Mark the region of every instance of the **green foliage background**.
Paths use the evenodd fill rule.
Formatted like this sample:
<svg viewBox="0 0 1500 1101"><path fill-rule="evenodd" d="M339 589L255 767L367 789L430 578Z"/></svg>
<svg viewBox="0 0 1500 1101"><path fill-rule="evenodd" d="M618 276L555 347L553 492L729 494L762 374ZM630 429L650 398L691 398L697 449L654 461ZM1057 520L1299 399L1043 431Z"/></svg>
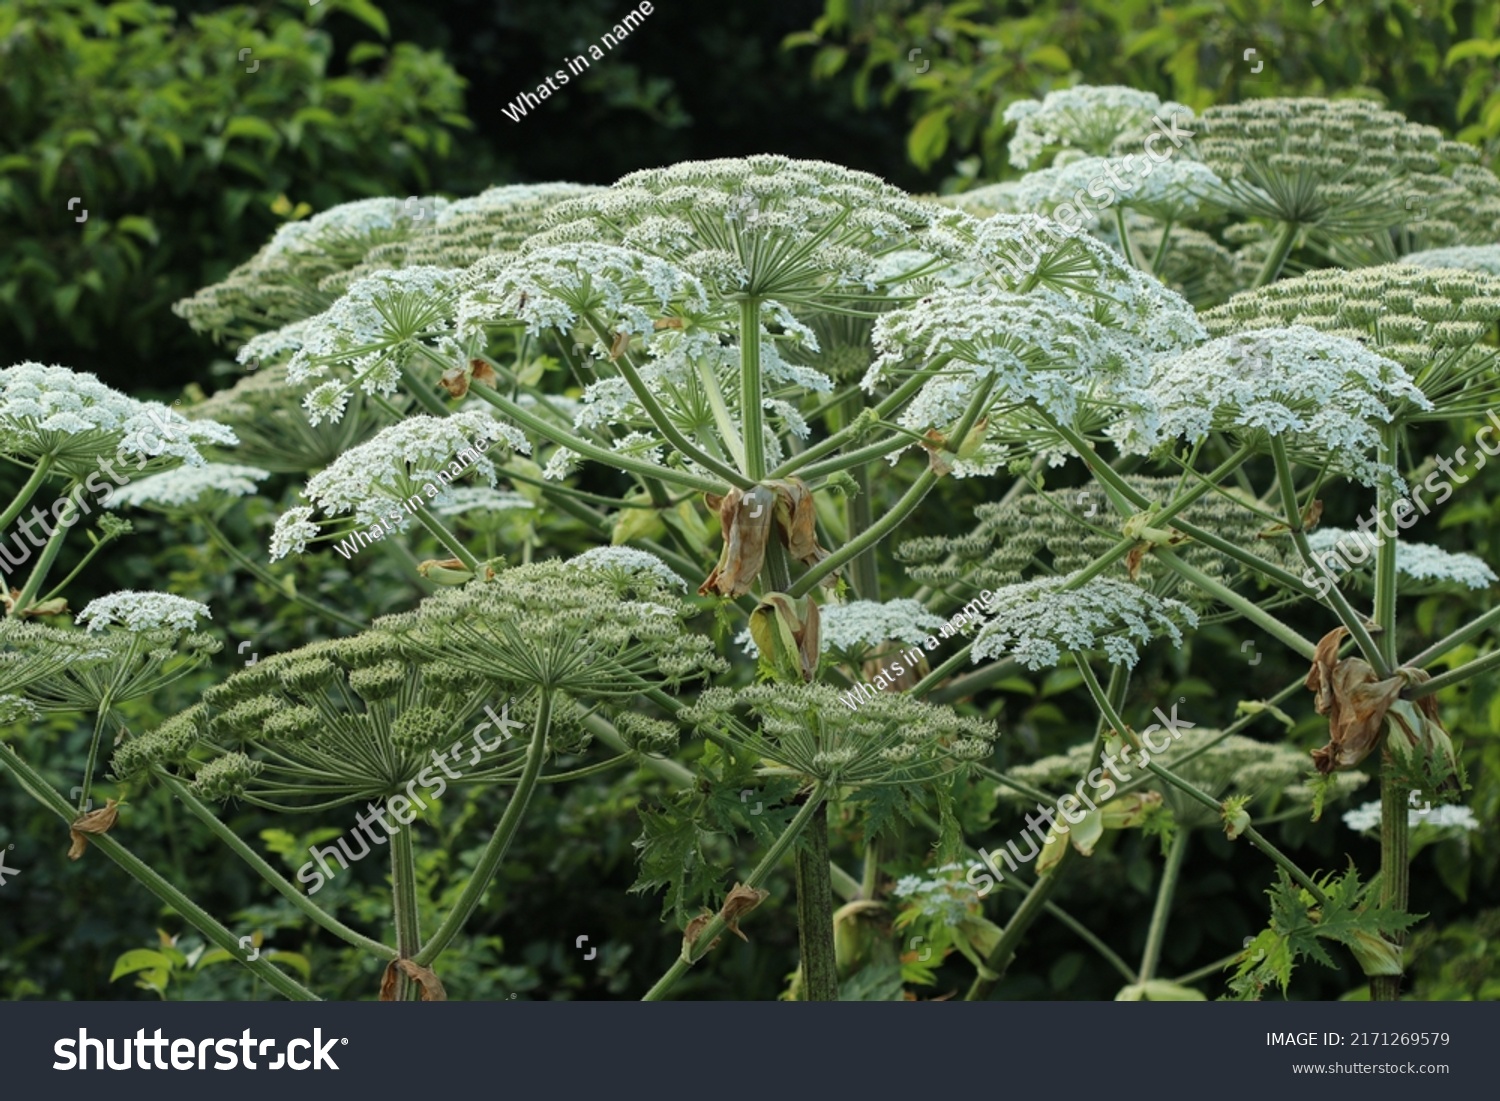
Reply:
<svg viewBox="0 0 1500 1101"><path fill-rule="evenodd" d="M622 51L520 125L498 109L611 24L626 5L600 0L443 4L333 0L236 5L0 0L0 361L62 362L134 393L224 386L223 354L169 313L168 305L246 260L285 219L368 195L471 194L491 183L556 179L606 183L635 168L693 158L776 150L874 171L909 189L951 190L1006 177L1004 106L1074 82L1133 84L1196 107L1273 94L1366 94L1494 152L1500 141L1500 2L1380 0L1354 5L1242 2L1163 4L1144 0L926 3L716 3L711 12L665 0ZM479 918L443 962L450 998L636 998L676 955L680 940L653 896L631 894L642 811L667 799L666 784L643 773L543 789L493 889L504 917ZM61 861L68 840L51 815L0 783L0 844L23 889L0 894L0 997L62 999L158 997L111 973L118 955L183 929L106 860ZM1464 745L1481 832L1425 850L1413 864L1413 909L1432 915L1417 943L1414 992L1425 999L1498 996L1500 699L1493 673L1470 683L1448 725ZM115 588L164 588L210 602L228 644L211 671L177 685L140 726L181 709L249 658L321 638L321 627L191 532L137 519L138 533L109 563ZM128 843L219 916L307 959L318 987L336 997L369 998L380 981L374 965L315 929L244 873L157 788L127 809ZM1256 857L1214 834L1188 860L1162 975L1232 952L1265 922L1267 876ZM1069 880L1055 899L1124 950L1144 940L1160 853L1156 839L1131 834L1096 874ZM719 951L680 986L678 996L773 998L797 963L792 885L782 872L751 933L754 951ZM1187 653L1138 671L1143 696L1176 699L1202 724L1226 723L1236 700L1270 693L1299 671L1275 658L1250 667L1239 636L1211 627L1191 642L1222 651L1223 686L1183 677ZM1005 729L999 768L1074 745L1092 716L1058 699L1072 684L1060 675L1012 680L973 701ZM1041 923L998 993L1006 998L1109 998L1120 984L1066 928ZM309 560L298 576L318 579L319 597L362 617L410 606L421 593L402 563L381 551L355 567ZM1375 863L1376 842L1353 836L1332 813L1318 825L1287 823L1281 835L1298 861L1327 870ZM1500 503L1471 490L1444 513L1445 544L1494 561L1500 548ZM450 808L430 861L461 867L474 859L500 797L482 792ZM334 909L364 923L381 914L385 868L368 860L328 887ZM263 997L237 967L173 972L166 997ZM326 842L334 829L294 837L247 810L229 824L295 871L309 843ZM36 750L81 759L89 730L62 720L27 736ZM1291 996L1325 998L1358 983L1348 976L1301 968ZM1414 618L1431 636L1468 617L1450 598L1426 598ZM230 533L242 547L265 542L271 516L242 513ZM1433 437L1428 454L1449 454L1475 427L1452 425ZM983 822L994 801L977 788L962 797L965 823ZM901 847L914 871L933 837L911 825ZM566 521L547 535L553 546L583 545ZM1288 739L1315 745L1318 724L1304 721ZM573 938L587 933L600 956L585 964ZM728 863L734 841L715 837L710 855ZM958 966L938 979L939 994L965 980ZM83 225L65 207L74 194L91 213ZM248 45L261 66L247 74L237 52ZM1252 46L1266 62L1259 75L1242 56Z"/></svg>

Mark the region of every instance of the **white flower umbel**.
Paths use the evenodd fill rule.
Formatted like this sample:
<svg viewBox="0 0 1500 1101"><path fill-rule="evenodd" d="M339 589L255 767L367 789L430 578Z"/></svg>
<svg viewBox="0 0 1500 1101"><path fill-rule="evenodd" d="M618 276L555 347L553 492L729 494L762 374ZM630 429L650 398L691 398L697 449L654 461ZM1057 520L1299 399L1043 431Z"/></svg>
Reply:
<svg viewBox="0 0 1500 1101"><path fill-rule="evenodd" d="M462 486L449 489L446 502L441 505L434 505L432 512L438 515L455 516L477 511L496 512L515 510L530 510L536 507L534 503L521 494L511 491L503 491L482 486Z"/></svg>
<svg viewBox="0 0 1500 1101"><path fill-rule="evenodd" d="M1500 244L1478 246L1459 246L1432 249L1409 254L1401 258L1402 263L1428 268L1469 270L1500 277Z"/></svg>
<svg viewBox="0 0 1500 1101"><path fill-rule="evenodd" d="M1175 116L1178 128L1187 129L1194 118L1192 111L1181 104L1161 101L1156 95L1123 86L1081 86L1050 92L1041 101L1023 100L1008 105L1003 121L1018 125L1010 144L1010 164L1026 169L1051 146L1075 148L1098 155L1106 154L1130 139L1143 139L1155 116L1170 124Z"/></svg>
<svg viewBox="0 0 1500 1101"><path fill-rule="evenodd" d="M301 554L305 552L308 543L319 536L320 526L311 519L315 511L312 507L298 506L287 511L276 521L269 544L271 560L275 561L294 553Z"/></svg>
<svg viewBox="0 0 1500 1101"><path fill-rule="evenodd" d="M340 375L310 392L304 405L314 426L323 419L340 420L348 390L357 385L367 393L394 394L400 389L403 371L422 348L432 356L429 367L453 358L452 323L461 272L433 267L420 267L376 273L356 281L338 301L298 332L301 345L288 362L287 379L293 386L326 377L334 366L340 368Z"/></svg>
<svg viewBox="0 0 1500 1101"><path fill-rule="evenodd" d="M531 248L494 264L480 263L467 273L457 308L456 328L460 341L484 340L490 327L521 322L532 335L550 328L568 334L589 314L610 333L648 335L654 331L653 321L672 304L697 313L709 309L699 280L668 262L635 250L596 243ZM598 334L588 333L587 344L593 344Z"/></svg>
<svg viewBox="0 0 1500 1101"><path fill-rule="evenodd" d="M1481 826L1470 808L1458 805L1440 805L1426 808L1413 808L1408 810L1408 823L1413 828L1424 825L1436 828L1450 827L1470 831L1477 831ZM1343 820L1347 827L1358 832L1373 832L1379 829L1382 819L1382 804L1378 801L1372 801L1344 813Z"/></svg>
<svg viewBox="0 0 1500 1101"><path fill-rule="evenodd" d="M1396 473L1371 459L1380 438L1375 423L1393 421L1393 408L1403 402L1424 410L1432 406L1401 366L1354 341L1301 326L1257 330L1223 337L1175 357L1162 359L1151 387L1160 414L1155 426L1136 419L1125 425L1125 447L1146 452L1164 439L1179 437L1195 443L1215 429L1247 438L1287 435L1289 447L1330 463L1335 470L1370 486Z"/></svg>
<svg viewBox="0 0 1500 1101"><path fill-rule="evenodd" d="M954 211L914 199L877 177L830 163L759 154L746 158L690 162L628 174L606 191L558 205L534 244L614 242L666 259L701 279L719 298L744 294L782 300L794 308L869 295L876 260L887 253L914 248L953 257L959 240L944 228L964 219Z"/></svg>
<svg viewBox="0 0 1500 1101"><path fill-rule="evenodd" d="M121 591L94 600L88 603L77 616L75 622L87 625L87 630L94 631L113 625L123 626L127 630L141 632L165 627L183 631L192 630L197 618L211 619L210 610L206 605L171 594L153 592Z"/></svg>
<svg viewBox="0 0 1500 1101"><path fill-rule="evenodd" d="M1450 552L1429 544L1400 542L1396 546L1395 560L1398 573L1418 582L1455 583L1471 589L1482 589L1500 580L1490 566L1474 555ZM1350 531L1331 528L1320 528L1308 535L1308 543L1315 556L1335 570L1346 570L1352 565L1374 565L1376 548L1385 540L1373 532Z"/></svg>
<svg viewBox="0 0 1500 1101"><path fill-rule="evenodd" d="M1402 423L1426 420L1449 420L1500 403L1500 383L1495 376L1496 350L1489 337L1500 323L1500 277L1476 271L1426 268L1404 263L1352 269L1324 268L1272 283L1259 289L1234 295L1228 302L1204 313L1203 322L1213 336L1294 325L1356 340L1375 353L1399 363L1434 404L1430 410L1408 407L1399 413Z"/></svg>
<svg viewBox="0 0 1500 1101"><path fill-rule="evenodd" d="M866 649L892 640L920 646L947 621L929 611L916 599L896 599L884 603L860 600L842 604L830 604L820 610L820 640L822 649L854 654L862 653Z"/></svg>
<svg viewBox="0 0 1500 1101"><path fill-rule="evenodd" d="M1198 615L1183 602L1157 596L1137 584L1099 577L1074 590L1063 589L1070 577L1049 577L1007 586L994 593L987 607L991 616L973 643L972 660L976 663L1010 654L1033 671L1059 664L1064 652L1102 650L1111 664L1136 665L1140 647L1164 635L1179 647L1183 640L1181 625L1197 627Z"/></svg>
<svg viewBox="0 0 1500 1101"><path fill-rule="evenodd" d="M974 223L969 257L984 266L993 282L1002 289L1022 293L1036 286L1070 297L1097 322L1115 331L1115 340L1135 343L1138 357L1182 349L1208 337L1190 303L1156 279L1126 262L1123 256L1082 229L1070 229L1049 218L1037 214L999 215Z"/></svg>
<svg viewBox="0 0 1500 1101"><path fill-rule="evenodd" d="M271 476L269 472L255 467L220 463L209 463L203 466L183 467L137 479L115 490L109 501L110 508L155 506L173 509L196 505L205 494L239 497L248 496L257 492L257 483Z"/></svg>
<svg viewBox="0 0 1500 1101"><path fill-rule="evenodd" d="M458 412L448 417L416 416L384 429L372 439L344 453L339 459L309 480L302 494L328 516L350 512L360 526L373 526L385 519L390 506L418 508L444 500L451 481L473 471L492 488L496 482L496 469L485 451L499 440L515 451L529 452L530 446L520 431L481 412ZM301 552L312 535L311 510L301 507L289 511L278 521L271 542L273 560L291 551Z"/></svg>
<svg viewBox="0 0 1500 1101"><path fill-rule="evenodd" d="M1000 413L1032 404L1065 426L1075 427L1085 406L1096 405L1141 407L1147 403L1148 366L1073 300L1054 291L1020 295L994 289L980 296L971 291L939 290L908 308L885 313L875 326L874 343L879 354L860 384L869 393L892 380L927 368L940 356L949 363L921 388L899 418L899 424L918 433L948 427L960 417L981 386L991 387L986 408ZM963 442L952 441L948 449L964 455ZM1001 422L991 422L991 435Z"/></svg>
<svg viewBox="0 0 1500 1101"><path fill-rule="evenodd" d="M1048 213L1067 203L1080 211L1086 223L1097 223L1098 212L1117 205L1143 211L1159 218L1181 219L1199 214L1205 197L1222 184L1217 175L1203 163L1178 157L1158 164L1141 155L1124 157L1081 156L1029 174L1015 183L1008 197L1017 210Z"/></svg>
<svg viewBox="0 0 1500 1101"><path fill-rule="evenodd" d="M568 560L567 565L573 568L629 575L648 575L663 585L686 591L688 583L655 555L636 549L622 546L595 547Z"/></svg>
<svg viewBox="0 0 1500 1101"><path fill-rule="evenodd" d="M237 438L229 428L208 420L189 421L165 404L137 401L100 382L95 375L29 361L0 371L0 453L27 463L49 457L60 472L81 477L98 469L99 460L129 458L175 460L198 466L206 461L197 448L201 444L235 445Z"/></svg>

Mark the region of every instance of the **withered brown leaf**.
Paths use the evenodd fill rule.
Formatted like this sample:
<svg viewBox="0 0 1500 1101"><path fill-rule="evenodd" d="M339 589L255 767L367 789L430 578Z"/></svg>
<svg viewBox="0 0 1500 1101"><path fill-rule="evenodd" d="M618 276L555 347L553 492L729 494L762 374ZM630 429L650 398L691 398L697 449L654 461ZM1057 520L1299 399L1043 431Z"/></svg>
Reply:
<svg viewBox="0 0 1500 1101"><path fill-rule="evenodd" d="M82 857L88 846L88 835L100 835L106 833L115 825L118 816L117 799L107 799L105 807L80 815L70 826L71 845L68 854L69 860L76 860Z"/></svg>
<svg viewBox="0 0 1500 1101"><path fill-rule="evenodd" d="M816 530L816 507L810 488L799 478L794 476L770 483L776 493L776 517L780 539L792 557L804 565L813 566L828 556L828 552L818 545ZM824 582L831 583L832 577Z"/></svg>
<svg viewBox="0 0 1500 1101"><path fill-rule="evenodd" d="M383 1002L396 1000L396 993L398 973L397 968L411 979L418 983L421 989L420 1001L427 1002L447 1001L446 991L434 971L416 964L410 959L401 958L390 962L384 972L380 989L379 1000Z"/></svg>
<svg viewBox="0 0 1500 1101"><path fill-rule="evenodd" d="M443 372L438 383L439 387L452 397L461 398L467 394L469 387L469 378L468 371L462 367L452 367Z"/></svg>
<svg viewBox="0 0 1500 1101"><path fill-rule="evenodd" d="M1349 630L1341 626L1327 633L1318 643L1305 686L1315 693L1315 711L1329 717L1330 743L1324 747L1311 752L1317 770L1323 774L1355 767L1376 747L1383 729L1387 712L1407 683L1400 675L1381 681L1368 662L1359 657L1337 658L1338 648Z"/></svg>
<svg viewBox="0 0 1500 1101"><path fill-rule="evenodd" d="M748 937L738 928L738 919L754 909L769 896L769 892L763 889L747 887L737 882L728 894L720 911L720 916L724 918L727 929L748 943Z"/></svg>
<svg viewBox="0 0 1500 1101"><path fill-rule="evenodd" d="M471 378L473 382L485 384L492 388L496 388L498 381L498 375L492 366L483 359L470 359Z"/></svg>
<svg viewBox="0 0 1500 1101"><path fill-rule="evenodd" d="M714 593L733 598L749 591L760 573L778 497L770 488L757 485L746 491L735 488L721 498L705 494L710 508L718 508L724 544L718 562L699 590L700 596Z"/></svg>
<svg viewBox="0 0 1500 1101"><path fill-rule="evenodd" d="M712 922L716 915L704 907L699 915L690 920L684 930L683 939L683 955L687 956L707 925ZM711 952L721 941L716 937L709 945L707 950Z"/></svg>

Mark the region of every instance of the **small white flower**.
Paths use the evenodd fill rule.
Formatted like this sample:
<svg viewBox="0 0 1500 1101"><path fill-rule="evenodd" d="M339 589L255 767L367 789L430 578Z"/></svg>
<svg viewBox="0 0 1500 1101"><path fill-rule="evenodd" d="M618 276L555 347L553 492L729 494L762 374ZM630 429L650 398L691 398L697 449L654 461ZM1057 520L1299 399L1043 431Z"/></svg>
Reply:
<svg viewBox="0 0 1500 1101"><path fill-rule="evenodd" d="M259 468L232 464L209 463L202 466L187 466L140 478L116 489L110 499L109 507L157 505L181 507L196 503L204 494L212 493L235 497L249 496L257 492L257 483L270 477L270 473Z"/></svg>
<svg viewBox="0 0 1500 1101"><path fill-rule="evenodd" d="M1123 144L1122 139L1142 137L1156 116L1185 129L1193 121L1193 112L1179 103L1162 101L1154 94L1122 86L1080 86L1049 92L1042 101L1024 100L1009 104L1004 114L1004 122L1018 124L1010 145L1010 164L1025 169L1050 145L1078 148L1090 153L1105 154Z"/></svg>
<svg viewBox="0 0 1500 1101"><path fill-rule="evenodd" d="M657 557L642 550L622 546L594 547L568 560L569 567L608 572L617 571L632 575L645 574L654 578L663 585L686 591L688 583Z"/></svg>
<svg viewBox="0 0 1500 1101"><path fill-rule="evenodd" d="M897 599L882 603L871 601L852 601L846 604L830 604L820 610L820 640L822 649L856 653L888 641L896 641L917 645L923 645L933 632L943 626L946 620L930 612L916 599Z"/></svg>
<svg viewBox="0 0 1500 1101"><path fill-rule="evenodd" d="M300 554L305 552L308 542L317 537L320 531L319 526L310 520L315 511L312 507L299 506L288 510L276 521L270 541L270 557L273 562L293 553Z"/></svg>
<svg viewBox="0 0 1500 1101"><path fill-rule="evenodd" d="M212 618L207 605L170 594L152 592L122 591L92 600L86 605L76 618L75 623L87 623L87 630L94 631L117 623L131 631L145 631L165 626L184 631L193 629L197 617Z"/></svg>
<svg viewBox="0 0 1500 1101"><path fill-rule="evenodd" d="M482 412L456 412L448 417L414 416L382 430L366 442L351 449L309 480L302 496L315 502L326 516L352 511L359 526L370 527L382 521L392 503L399 506L416 496L420 508L444 495L451 480L473 471L492 488L496 482L496 469L484 452L495 441L502 441L514 450L529 453L530 445L518 430ZM280 545L296 538L307 517L291 520Z"/></svg>
<svg viewBox="0 0 1500 1101"><path fill-rule="evenodd" d="M1179 624L1197 627L1198 615L1183 602L1157 596L1139 585L1108 578L1097 578L1076 589L1064 590L1070 576L1043 578L1003 587L987 603L992 616L980 630L971 650L973 662L1010 655L1033 671L1060 663L1064 651L1103 650L1111 664L1136 665L1140 646L1163 634L1180 647L1184 638Z"/></svg>
<svg viewBox="0 0 1500 1101"><path fill-rule="evenodd" d="M1396 548L1396 567L1398 572L1416 581L1451 581L1475 590L1485 588L1500 579L1484 561L1470 554L1449 552L1429 544L1398 542ZM1320 528L1308 535L1308 543L1316 558L1329 564L1331 570L1337 571L1360 565L1372 566L1378 546L1376 532L1347 531L1333 528Z"/></svg>
<svg viewBox="0 0 1500 1101"><path fill-rule="evenodd" d="M1481 827L1470 808L1456 805L1427 807L1426 809L1414 807L1408 810L1408 824L1414 828L1423 825L1434 827L1454 827L1469 831L1476 831ZM1380 801L1372 801L1344 813L1343 821L1349 828L1358 832L1367 832L1378 830L1382 821L1382 805Z"/></svg>
<svg viewBox="0 0 1500 1101"><path fill-rule="evenodd" d="M437 515L454 516L473 511L497 512L511 510L530 510L536 507L533 502L517 492L499 490L481 486L461 486L448 489L447 499L443 504L435 506L431 511Z"/></svg>
<svg viewBox="0 0 1500 1101"><path fill-rule="evenodd" d="M50 455L70 472L87 472L87 467L101 457L130 455L144 458L174 458L195 466L206 462L197 447L201 444L233 445L239 441L231 429L210 420L190 421L162 403L137 401L105 385L92 374L27 361L0 371L0 452L32 458Z"/></svg>
<svg viewBox="0 0 1500 1101"><path fill-rule="evenodd" d="M1125 449L1146 452L1166 438L1179 437L1196 442L1214 430L1243 434L1289 435L1292 445L1325 452L1337 470L1367 485L1375 485L1381 476L1398 476L1370 459L1380 440L1374 422L1391 422L1393 407L1405 401L1424 411L1433 407L1402 366L1355 341L1302 326L1260 329L1226 336L1158 363L1151 387L1159 417L1153 425L1135 417L1122 426Z"/></svg>

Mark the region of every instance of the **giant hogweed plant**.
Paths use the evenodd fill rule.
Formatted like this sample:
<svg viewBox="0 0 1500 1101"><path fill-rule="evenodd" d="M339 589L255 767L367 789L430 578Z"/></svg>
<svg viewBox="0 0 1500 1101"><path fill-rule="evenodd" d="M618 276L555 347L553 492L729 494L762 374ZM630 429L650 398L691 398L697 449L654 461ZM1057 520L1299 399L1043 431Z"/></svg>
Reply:
<svg viewBox="0 0 1500 1101"><path fill-rule="evenodd" d="M1131 243L1129 218L1093 232L1050 225L1036 209L977 215L908 196L870 176L822 163L755 156L638 172L605 189L486 196L463 225L517 200L532 231L505 232L415 233L389 204L340 207L182 308L196 325L249 338L238 358L263 372L196 410L195 430L226 446L231 425L259 465L165 470L120 497L218 531L216 517L276 470L309 475L270 533L270 557L321 565L315 544L354 533L437 549L418 571L447 589L367 626L315 601L307 606L358 634L274 657L210 690L193 709L137 734L111 709L207 649L167 594L121 596L85 620L106 634L18 624L6 634L9 708L67 707L99 716L86 776L110 727L118 727L111 774L125 787L159 782L311 922L388 964L385 997L441 996L439 959L480 904L539 784L646 764L681 785L667 806L642 811L640 890L663 888L683 949L646 997L661 998L768 897L763 885L783 857L794 861L800 962L789 997L887 996L934 979L932 966L893 952L894 931L917 928L974 966L971 999L990 994L1038 917L1059 915L1123 974L1129 997L1181 994L1155 972L1190 835L1219 827L1269 860L1271 923L1236 963L1231 991L1246 998L1287 983L1298 959L1330 960L1322 941L1347 945L1382 999L1398 993L1409 914L1407 797L1455 801L1464 782L1436 695L1495 665L1493 654L1429 673L1491 626L1489 613L1412 653L1401 650L1400 593L1478 589L1495 578L1482 562L1391 539L1342 577L1317 526L1326 496L1370 494L1393 517L1426 470L1413 446L1423 425L1490 407L1500 277L1445 267L1362 268L1276 282L1293 235L1283 229L1255 273L1227 264L1224 278L1262 286L1204 315L1153 276L1175 244L1174 212L1234 208L1251 219L1304 215L1272 206L1266 175L1232 187L1222 166L1185 170L1130 218L1163 219L1154 251ZM1148 646L1183 651L1203 624L1240 620L1309 664L1303 679L1190 743L1047 857L1002 925L972 888L978 778L1045 804L1140 736L1123 716L1158 701L1132 694L1131 674ZM496 700L510 700L531 734L477 753L455 783L507 788L505 811L439 922L422 927L411 826L391 838L391 938L355 930L272 867L212 809L216 800L320 817L361 802L407 813L429 758ZM1136 969L1051 899L1059 883L1135 827L1164 836L1165 863L1145 952ZM1000 773L988 766L1003 731L961 703L978 691L1049 667L1067 671L1097 713L1092 736L1065 759ZM1382 863L1377 875L1299 867L1264 830L1350 793L1367 759L1380 765ZM223 948L230 933L56 792L42 767L0 748L22 785ZM570 560L532 561L545 543L477 546L450 518L527 504L598 544ZM1105 94L1074 105L1067 118L1102 156L1144 122ZM1383 231L1381 219L1330 213L1348 186L1303 173L1322 218L1306 240L1353 264L1330 235ZM968 535L901 538L971 483L990 497ZM1329 744L1310 755L1268 722L1299 706L1329 717ZM763 847L753 868L730 877L707 856L712 837L747 833ZM983 588L986 620L939 660L934 630ZM920 659L855 707L847 691L913 645ZM37 433L36 409L5 391L7 431ZM47 451L6 444L34 469L24 495L55 475ZM900 851L901 819L934 830L930 856ZM912 591L883 594L882 556L907 565ZM1277 108L1256 134L1306 141ZM92 686L62 693L38 686L61 667ZM257 960L279 993L308 998L312 992ZM29 581L11 618L46 612ZM59 449L83 427L49 419ZM274 583L268 567L241 553L238 563ZM767 812L746 813L747 786Z"/></svg>

